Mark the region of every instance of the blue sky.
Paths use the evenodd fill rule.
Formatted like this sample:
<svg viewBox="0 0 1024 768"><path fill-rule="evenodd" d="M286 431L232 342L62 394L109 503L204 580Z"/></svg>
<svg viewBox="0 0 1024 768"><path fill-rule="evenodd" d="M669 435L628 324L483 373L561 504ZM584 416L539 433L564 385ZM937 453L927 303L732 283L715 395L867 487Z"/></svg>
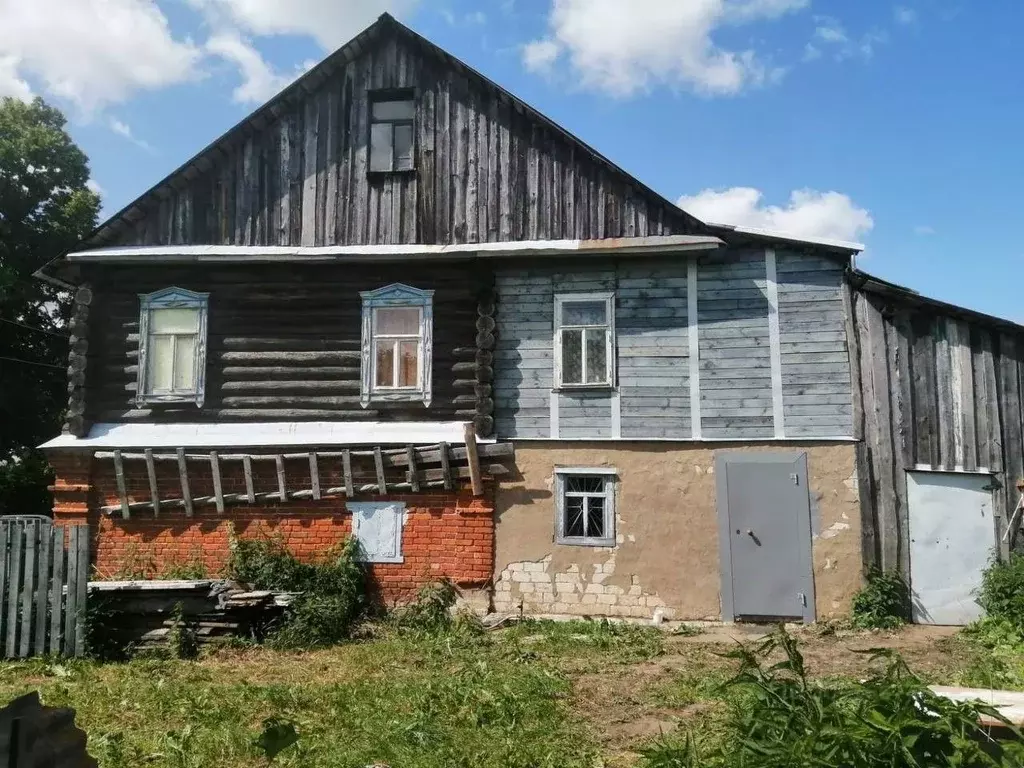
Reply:
<svg viewBox="0 0 1024 768"><path fill-rule="evenodd" d="M1018 183L1024 174L1024 54L1015 37L1024 26L1024 4L1013 0L921 0L840 2L833 0L506 0L121 0L0 0L0 94L40 94L67 110L73 135L89 155L107 214L123 206L255 108L259 102L386 10L526 100L661 193L704 218L863 241L867 246L860 267L935 297L1024 322L1014 278L1024 256L1015 228L1024 199Z"/></svg>

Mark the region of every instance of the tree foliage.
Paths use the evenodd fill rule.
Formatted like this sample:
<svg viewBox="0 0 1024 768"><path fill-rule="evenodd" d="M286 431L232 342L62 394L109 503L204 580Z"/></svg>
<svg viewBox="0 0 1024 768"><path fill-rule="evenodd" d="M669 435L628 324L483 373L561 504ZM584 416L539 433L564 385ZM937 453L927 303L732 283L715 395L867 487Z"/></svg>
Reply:
<svg viewBox="0 0 1024 768"><path fill-rule="evenodd" d="M67 326L71 296L66 292L33 278L32 274L47 262L64 254L95 227L100 199L86 187L89 176L88 160L65 130L66 121L60 111L37 99L29 105L11 98L0 99L0 513L41 513L50 511L46 490L49 468L34 446L58 434L66 397Z"/></svg>

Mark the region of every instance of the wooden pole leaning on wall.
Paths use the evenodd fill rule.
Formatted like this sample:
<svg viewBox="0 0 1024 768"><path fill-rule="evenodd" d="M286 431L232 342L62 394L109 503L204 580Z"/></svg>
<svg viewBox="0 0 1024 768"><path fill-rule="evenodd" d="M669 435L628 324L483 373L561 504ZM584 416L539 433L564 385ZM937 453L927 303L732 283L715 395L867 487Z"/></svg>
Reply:
<svg viewBox="0 0 1024 768"><path fill-rule="evenodd" d="M466 423L464 426L464 432L473 496L483 496L484 490L476 438L476 430L473 423Z"/></svg>

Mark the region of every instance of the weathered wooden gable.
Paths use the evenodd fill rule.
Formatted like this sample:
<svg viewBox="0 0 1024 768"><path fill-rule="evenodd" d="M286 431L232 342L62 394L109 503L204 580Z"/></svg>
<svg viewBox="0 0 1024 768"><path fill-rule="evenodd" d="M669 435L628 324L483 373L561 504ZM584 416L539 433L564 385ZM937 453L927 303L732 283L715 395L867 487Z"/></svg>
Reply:
<svg viewBox="0 0 1024 768"><path fill-rule="evenodd" d="M401 243L463 243L549 239L594 239L699 232L703 225L608 162L591 149L489 81L386 16L381 21L105 225L93 239L93 244L355 245ZM413 89L416 98L415 173L368 174L369 93L384 89Z"/></svg>

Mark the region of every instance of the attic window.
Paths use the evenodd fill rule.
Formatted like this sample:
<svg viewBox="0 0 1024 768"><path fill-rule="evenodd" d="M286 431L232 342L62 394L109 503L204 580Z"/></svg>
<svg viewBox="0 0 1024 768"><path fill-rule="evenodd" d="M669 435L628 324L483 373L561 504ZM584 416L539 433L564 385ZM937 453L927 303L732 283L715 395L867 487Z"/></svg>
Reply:
<svg viewBox="0 0 1024 768"><path fill-rule="evenodd" d="M415 100L411 91L379 91L370 93L371 122L370 127L370 148L369 171L375 173L406 172L414 170L414 136Z"/></svg>

